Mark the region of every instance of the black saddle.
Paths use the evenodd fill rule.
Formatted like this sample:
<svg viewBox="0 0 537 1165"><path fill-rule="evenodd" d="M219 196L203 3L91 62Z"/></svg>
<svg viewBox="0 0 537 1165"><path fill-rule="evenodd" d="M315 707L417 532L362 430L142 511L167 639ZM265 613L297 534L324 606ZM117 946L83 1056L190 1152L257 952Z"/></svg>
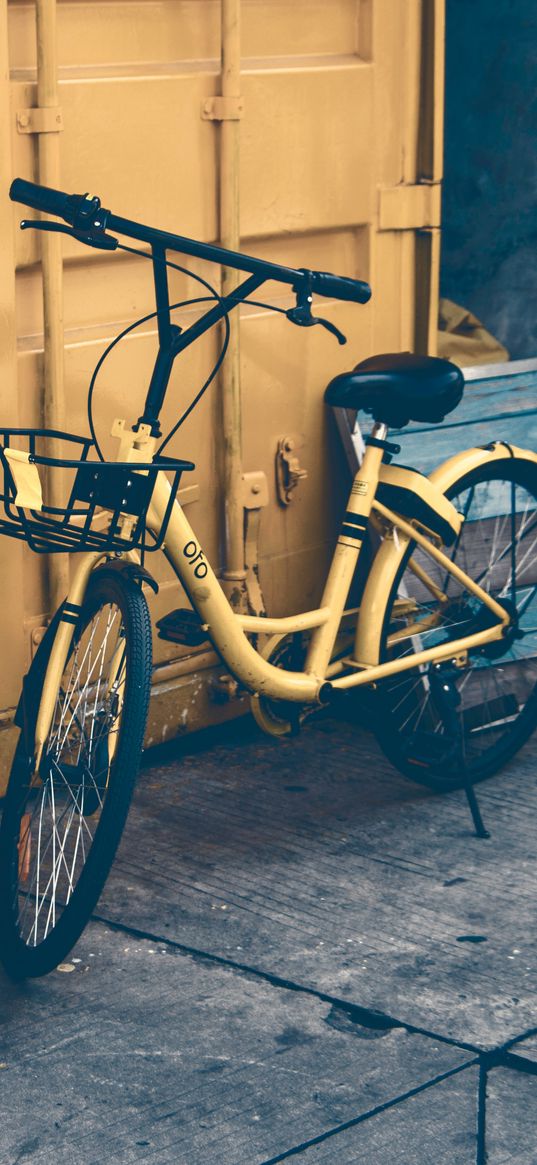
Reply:
<svg viewBox="0 0 537 1165"><path fill-rule="evenodd" d="M440 423L460 402L464 389L464 378L459 368L447 360L408 353L376 355L359 363L352 372L336 376L326 388L324 400L330 405L367 411L376 421L385 423L392 428L401 428L410 421Z"/></svg>

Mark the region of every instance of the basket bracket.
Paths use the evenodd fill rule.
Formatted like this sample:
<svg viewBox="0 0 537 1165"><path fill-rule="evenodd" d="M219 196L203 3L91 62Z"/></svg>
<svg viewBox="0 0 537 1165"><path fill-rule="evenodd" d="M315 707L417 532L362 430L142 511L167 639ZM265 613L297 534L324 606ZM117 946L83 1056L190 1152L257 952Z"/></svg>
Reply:
<svg viewBox="0 0 537 1165"><path fill-rule="evenodd" d="M29 461L29 453L18 450L7 448L3 452L8 462L17 492L14 502L17 507L37 511L42 510L43 504L42 489L37 466Z"/></svg>

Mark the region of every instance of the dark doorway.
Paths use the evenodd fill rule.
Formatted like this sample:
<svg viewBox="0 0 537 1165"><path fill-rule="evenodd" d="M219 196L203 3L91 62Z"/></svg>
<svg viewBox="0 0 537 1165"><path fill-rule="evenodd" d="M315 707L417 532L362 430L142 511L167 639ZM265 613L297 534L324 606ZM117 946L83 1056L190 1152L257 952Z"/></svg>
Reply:
<svg viewBox="0 0 537 1165"><path fill-rule="evenodd" d="M537 3L533 0L446 0L446 105L441 294L472 311L506 348L512 360L537 357Z"/></svg>

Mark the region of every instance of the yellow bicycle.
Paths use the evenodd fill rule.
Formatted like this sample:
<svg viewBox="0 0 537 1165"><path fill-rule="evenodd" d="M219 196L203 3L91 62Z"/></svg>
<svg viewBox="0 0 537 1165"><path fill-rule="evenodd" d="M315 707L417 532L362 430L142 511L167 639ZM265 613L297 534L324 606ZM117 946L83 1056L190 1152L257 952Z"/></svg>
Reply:
<svg viewBox="0 0 537 1165"><path fill-rule="evenodd" d="M89 410L91 437L41 430L0 430L0 456L4 473L0 533L25 540L36 553L77 552L68 598L55 614L24 682L16 719L21 731L5 799L0 838L0 953L11 976L41 975L59 964L79 937L101 893L123 831L142 750L151 683L151 626L142 583L157 588L142 555L162 549L192 604L159 621L162 636L193 644L210 640L234 678L251 695L252 709L261 728L277 735L296 730L303 715L363 689L372 694L372 721L386 754L405 775L439 788L463 785L470 795L473 783L490 775L515 754L533 730L537 719L535 598L537 455L500 442L450 458L429 476L392 463L398 448L388 441L388 430L410 421L442 422L464 393L462 372L445 360L403 354L374 357L330 382L324 399L333 406L365 410L375 420L362 463L353 482L319 608L286 618L259 617L233 611L176 496L180 478L193 464L165 457L159 419L173 363L178 354L271 278L291 286L297 301L285 314L298 327L321 323L343 340L334 325L311 315L313 293L364 303L371 295L367 283L324 273L288 268L137 224L104 211L98 199L66 194L16 179L10 197L65 221L22 222L24 228L65 231L87 245L112 250L122 245L112 232L149 245L154 272L159 348L142 416L131 426L116 420L117 461L102 460ZM170 250L215 261L248 273L239 287L224 298L202 280L210 305L185 332L172 324L167 279ZM69 478L69 496L63 508L44 501L40 471ZM345 606L366 541L374 553L356 609Z"/></svg>

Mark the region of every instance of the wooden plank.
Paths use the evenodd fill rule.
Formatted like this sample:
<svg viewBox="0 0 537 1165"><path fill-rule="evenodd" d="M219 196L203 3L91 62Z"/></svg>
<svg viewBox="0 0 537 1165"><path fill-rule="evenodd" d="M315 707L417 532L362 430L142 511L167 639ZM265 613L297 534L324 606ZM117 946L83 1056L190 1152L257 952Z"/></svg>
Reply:
<svg viewBox="0 0 537 1165"><path fill-rule="evenodd" d="M31 1160L33 1165L96 1165L106 1161L124 1165L257 1165L331 1129L465 1064L472 1058L466 1052L402 1030L374 1031L351 1022L346 1014L315 998L276 987L226 967L205 964L165 947L92 924L78 946L72 974L55 973L30 988L4 987L0 1004L3 1032L2 1063L2 1160Z"/></svg>

